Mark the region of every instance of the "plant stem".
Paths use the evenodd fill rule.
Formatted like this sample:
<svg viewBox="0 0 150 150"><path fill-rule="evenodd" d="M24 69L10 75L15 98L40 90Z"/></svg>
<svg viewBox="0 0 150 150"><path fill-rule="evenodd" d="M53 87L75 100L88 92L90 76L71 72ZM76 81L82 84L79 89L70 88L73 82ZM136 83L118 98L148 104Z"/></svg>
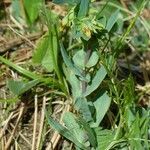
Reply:
<svg viewBox="0 0 150 150"><path fill-rule="evenodd" d="M84 68L82 72L82 74L85 78L86 76L86 67L85 67L91 55L92 50L89 43L91 42L83 41L84 45L84 50L86 54L84 60ZM87 86L87 82L86 81L82 81L82 92L83 94L86 90Z"/></svg>

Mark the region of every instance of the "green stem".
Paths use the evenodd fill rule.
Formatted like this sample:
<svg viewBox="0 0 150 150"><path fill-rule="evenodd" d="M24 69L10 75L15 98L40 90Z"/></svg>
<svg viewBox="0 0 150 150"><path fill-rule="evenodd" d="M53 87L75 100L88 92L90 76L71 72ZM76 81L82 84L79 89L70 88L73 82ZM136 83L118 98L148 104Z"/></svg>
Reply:
<svg viewBox="0 0 150 150"><path fill-rule="evenodd" d="M86 66L87 63L91 55L92 51L92 50L89 43L91 43L83 40L84 48L84 50L86 54L84 60L84 66ZM87 86L87 82L86 81L82 81L82 93L85 93ZM86 67L84 67L83 72L82 70L82 74L86 79Z"/></svg>

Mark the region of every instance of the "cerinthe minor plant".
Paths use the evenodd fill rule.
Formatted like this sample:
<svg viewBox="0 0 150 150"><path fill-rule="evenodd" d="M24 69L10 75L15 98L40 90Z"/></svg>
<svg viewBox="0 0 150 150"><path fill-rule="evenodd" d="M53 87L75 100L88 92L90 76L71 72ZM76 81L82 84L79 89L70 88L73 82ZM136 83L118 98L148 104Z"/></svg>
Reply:
<svg viewBox="0 0 150 150"><path fill-rule="evenodd" d="M74 110L75 114L71 112L66 112L64 115L63 120L65 127L61 125L51 118L47 116L49 124L57 130L61 134L68 139L74 143L77 149L96 149L97 145L97 141L95 131L94 131L99 125L106 113L111 103L111 99L105 90L101 90L99 87L101 83L105 77L107 73L105 68L100 59L99 52L100 41L105 37L109 36L108 32L112 29L113 25L116 23L119 11L118 10L114 13L112 15L110 19L106 24L103 17L99 17L99 12L97 15L94 13L90 15L89 10L90 0L83 0L81 1L64 1L71 7L69 12L62 20L62 24L61 28L69 30L67 34L69 37L69 45L76 48L70 49L66 47L67 43L60 38L59 45L64 64L62 68L66 79L71 89L69 93L72 101L72 106ZM55 3L59 3L60 1L54 0ZM115 19L111 22L112 18Z"/></svg>
<svg viewBox="0 0 150 150"><path fill-rule="evenodd" d="M79 0L71 1L63 0L65 1L54 0L53 2L58 4L61 3L66 3L69 5L70 9L69 13L62 19L61 26L62 30L67 30L67 32L62 34L66 36L64 41L60 34L59 42L59 46L63 60L64 64L62 65L62 69L68 84L69 94L69 98L72 104L73 110L72 112L66 112L63 116L63 120L64 126L58 123L47 115L48 123L54 128L62 135L71 141L75 144L76 149L86 149L108 150L116 146L119 142L122 147L129 145L125 138L120 139L122 125L124 124L122 111L120 111L120 122L118 126L117 130L102 130L99 126L101 122L108 110L111 102L111 98L108 95L107 91L99 86L107 75L107 71L105 65L100 59L102 53L100 48L102 43L104 46L103 51L109 42L111 33L113 32L113 28L118 19L119 15L119 10L116 10L110 17L106 22L105 17L101 16L101 11L99 12L92 11L89 6L91 5L90 0ZM136 16L130 24L127 30L123 35L117 42L116 55L114 51L114 56L118 55L121 46L125 38L132 28L142 9L146 3L144 0L138 11ZM107 67L113 66L112 59L107 59ZM116 92L118 93L116 85L113 85ZM113 77L111 80L112 84L114 84ZM120 98L118 94L117 99ZM129 141L130 145L132 143ZM112 63L110 66L109 63ZM107 41L106 43L103 41ZM130 95L134 95L133 93Z"/></svg>

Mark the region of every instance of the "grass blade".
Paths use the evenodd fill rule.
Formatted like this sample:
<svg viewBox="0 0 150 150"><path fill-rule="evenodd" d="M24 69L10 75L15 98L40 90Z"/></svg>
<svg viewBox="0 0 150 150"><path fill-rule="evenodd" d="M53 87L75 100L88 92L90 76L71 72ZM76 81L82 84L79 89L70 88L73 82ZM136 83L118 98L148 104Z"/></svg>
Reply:
<svg viewBox="0 0 150 150"><path fill-rule="evenodd" d="M118 56L123 45L123 43L128 35L132 29L138 17L140 16L141 12L148 1L149 0L143 0L140 6L140 7L137 12L136 15L131 22L126 31L123 35L119 40L117 44L117 46L115 50L116 52L116 58Z"/></svg>
<svg viewBox="0 0 150 150"><path fill-rule="evenodd" d="M52 85L54 87L56 87L60 89L66 93L68 92L65 90L63 85L61 84L56 80L50 77L48 78L41 77L41 76L36 74L21 67L17 65L5 58L1 56L0 57L0 61L2 62L8 66L14 69L21 74L31 79L36 80L36 79L40 81L40 82L45 84Z"/></svg>

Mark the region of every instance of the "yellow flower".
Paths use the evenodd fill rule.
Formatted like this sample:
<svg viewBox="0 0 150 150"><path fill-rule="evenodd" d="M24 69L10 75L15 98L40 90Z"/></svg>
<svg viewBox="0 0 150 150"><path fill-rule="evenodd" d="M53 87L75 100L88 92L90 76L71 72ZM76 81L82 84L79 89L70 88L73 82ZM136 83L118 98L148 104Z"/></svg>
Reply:
<svg viewBox="0 0 150 150"><path fill-rule="evenodd" d="M89 38L91 38L91 30L87 27L83 27L82 30L83 33Z"/></svg>

